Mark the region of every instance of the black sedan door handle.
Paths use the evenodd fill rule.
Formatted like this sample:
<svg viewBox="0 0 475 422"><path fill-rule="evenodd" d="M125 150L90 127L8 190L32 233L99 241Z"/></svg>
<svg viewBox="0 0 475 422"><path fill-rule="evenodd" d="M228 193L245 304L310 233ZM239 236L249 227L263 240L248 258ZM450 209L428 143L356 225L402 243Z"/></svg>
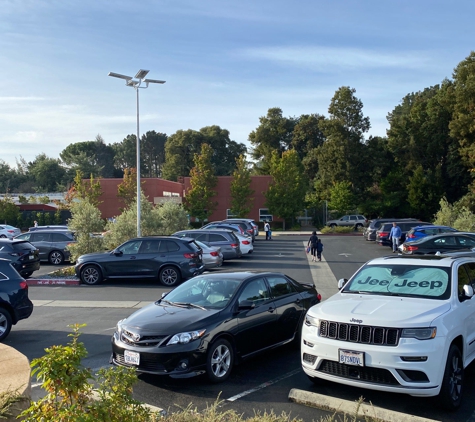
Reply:
<svg viewBox="0 0 475 422"><path fill-rule="evenodd" d="M268 310L268 312L273 313L275 311L275 307L269 307Z"/></svg>
<svg viewBox="0 0 475 422"><path fill-rule="evenodd" d="M137 258L135 256L131 256L130 259L132 260Z"/></svg>

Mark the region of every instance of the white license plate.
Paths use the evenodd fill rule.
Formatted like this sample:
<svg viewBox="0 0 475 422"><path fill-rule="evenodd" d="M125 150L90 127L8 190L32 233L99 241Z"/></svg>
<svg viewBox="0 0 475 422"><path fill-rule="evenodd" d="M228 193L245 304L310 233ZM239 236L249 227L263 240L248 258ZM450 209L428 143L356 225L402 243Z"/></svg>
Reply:
<svg viewBox="0 0 475 422"><path fill-rule="evenodd" d="M124 357L125 363L135 365L139 365L140 361L140 354L136 352L125 350L124 353Z"/></svg>
<svg viewBox="0 0 475 422"><path fill-rule="evenodd" d="M29 257L30 260L34 259L34 257L35 256L31 255Z"/></svg>
<svg viewBox="0 0 475 422"><path fill-rule="evenodd" d="M360 352L345 350L341 350L340 348L339 353L339 362L343 364L358 366L364 366L364 352Z"/></svg>

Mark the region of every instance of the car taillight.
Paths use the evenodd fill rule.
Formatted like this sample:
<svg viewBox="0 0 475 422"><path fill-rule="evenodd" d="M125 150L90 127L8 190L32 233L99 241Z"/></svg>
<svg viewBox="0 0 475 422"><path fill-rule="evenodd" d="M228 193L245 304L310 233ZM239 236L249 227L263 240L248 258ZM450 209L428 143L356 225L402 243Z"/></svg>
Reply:
<svg viewBox="0 0 475 422"><path fill-rule="evenodd" d="M389 232L380 232L379 235L380 237L389 236Z"/></svg>
<svg viewBox="0 0 475 422"><path fill-rule="evenodd" d="M14 234L15 233L14 230L8 230L7 229L8 233Z"/></svg>
<svg viewBox="0 0 475 422"><path fill-rule="evenodd" d="M322 299L321 294L317 294L317 298L320 302L321 301L321 297Z"/></svg>
<svg viewBox="0 0 475 422"><path fill-rule="evenodd" d="M28 288L28 285L26 281L21 281L20 284L20 289L25 290L29 289Z"/></svg>
<svg viewBox="0 0 475 422"><path fill-rule="evenodd" d="M198 254L194 253L184 253L184 258L189 259L193 259L198 257Z"/></svg>
<svg viewBox="0 0 475 422"><path fill-rule="evenodd" d="M407 234L407 237L410 238L414 238L417 237L413 234Z"/></svg>
<svg viewBox="0 0 475 422"><path fill-rule="evenodd" d="M409 251L413 251L418 250L418 247L413 245L405 245L405 250Z"/></svg>
<svg viewBox="0 0 475 422"><path fill-rule="evenodd" d="M239 245L240 244L232 243L230 246L233 248L237 248Z"/></svg>
<svg viewBox="0 0 475 422"><path fill-rule="evenodd" d="M255 233L254 232L254 230L252 229L248 229L247 232L251 234Z"/></svg>
<svg viewBox="0 0 475 422"><path fill-rule="evenodd" d="M213 250L210 254L210 255L215 257L219 255L218 252L214 251Z"/></svg>
<svg viewBox="0 0 475 422"><path fill-rule="evenodd" d="M241 243L245 245L249 245L251 243L247 240L243 240Z"/></svg>

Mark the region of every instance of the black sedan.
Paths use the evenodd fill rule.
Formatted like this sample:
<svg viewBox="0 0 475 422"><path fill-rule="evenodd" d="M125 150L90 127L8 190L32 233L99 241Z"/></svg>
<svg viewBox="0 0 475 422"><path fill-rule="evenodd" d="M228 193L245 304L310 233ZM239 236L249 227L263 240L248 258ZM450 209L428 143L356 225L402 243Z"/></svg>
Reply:
<svg viewBox="0 0 475 422"><path fill-rule="evenodd" d="M299 345L301 329L306 312L310 307L320 302L320 296L313 285L302 284L281 273L261 272L222 272L215 274L204 274L188 280L155 302L137 311L127 318L118 322L116 331L112 338L112 351L111 362L117 365L133 367L140 372L184 378L206 373L212 382L221 382L226 380L230 374L234 364L259 352L277 347L293 341Z"/></svg>
<svg viewBox="0 0 475 422"><path fill-rule="evenodd" d="M400 248L403 254L435 254L438 252L442 253L461 250L470 250L475 247L475 233L464 233L459 232L455 233L445 233L431 236L427 236L415 241L404 243Z"/></svg>
<svg viewBox="0 0 475 422"><path fill-rule="evenodd" d="M14 240L0 239L0 258L10 260L13 267L19 272L21 276L27 278L31 276L33 272L40 269L40 265L39 250L29 242L24 240L20 240L12 239Z"/></svg>
<svg viewBox="0 0 475 422"><path fill-rule="evenodd" d="M17 324L17 322L30 316L33 310L33 305L28 296L28 286L26 282L13 266L12 262L8 260L0 258L0 341L4 340L8 335L13 325Z"/></svg>

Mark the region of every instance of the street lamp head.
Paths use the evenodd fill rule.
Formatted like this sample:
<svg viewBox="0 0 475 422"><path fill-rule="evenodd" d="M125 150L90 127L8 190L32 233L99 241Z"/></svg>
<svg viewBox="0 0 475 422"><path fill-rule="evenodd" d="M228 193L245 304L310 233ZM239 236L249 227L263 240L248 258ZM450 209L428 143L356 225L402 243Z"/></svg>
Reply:
<svg viewBox="0 0 475 422"><path fill-rule="evenodd" d="M126 81L126 85L132 87L136 87L139 83L139 82L132 79Z"/></svg>
<svg viewBox="0 0 475 422"><path fill-rule="evenodd" d="M126 80L128 81L132 79L132 77L125 75L120 74L112 72L109 72L108 75L109 76Z"/></svg>
<svg viewBox="0 0 475 422"><path fill-rule="evenodd" d="M148 79L149 78L142 80L147 83L152 83L163 84L167 81L160 80Z"/></svg>
<svg viewBox="0 0 475 422"><path fill-rule="evenodd" d="M146 70L140 69L135 76L136 79L144 79L145 77L149 72L149 70Z"/></svg>

